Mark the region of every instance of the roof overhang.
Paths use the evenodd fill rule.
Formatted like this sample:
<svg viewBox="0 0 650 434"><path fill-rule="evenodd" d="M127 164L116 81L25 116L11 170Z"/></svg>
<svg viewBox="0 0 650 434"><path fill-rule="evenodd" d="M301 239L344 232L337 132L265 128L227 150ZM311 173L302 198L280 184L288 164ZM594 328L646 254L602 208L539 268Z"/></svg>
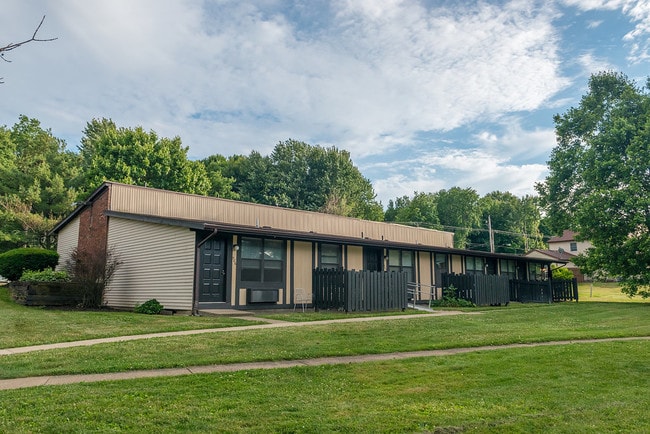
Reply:
<svg viewBox="0 0 650 434"><path fill-rule="evenodd" d="M151 223L185 227L195 230L216 231L229 234L304 241L386 248L393 249L413 250L489 258L512 260L525 260L529 262L549 263L558 262L539 258L529 258L519 255L486 252L426 245L422 244L403 243L387 240L381 240L368 238L350 237L312 232L294 231L263 226L236 225L216 222L206 222L193 220L165 218L112 211L108 211L104 214L110 217L114 217L141 221Z"/></svg>

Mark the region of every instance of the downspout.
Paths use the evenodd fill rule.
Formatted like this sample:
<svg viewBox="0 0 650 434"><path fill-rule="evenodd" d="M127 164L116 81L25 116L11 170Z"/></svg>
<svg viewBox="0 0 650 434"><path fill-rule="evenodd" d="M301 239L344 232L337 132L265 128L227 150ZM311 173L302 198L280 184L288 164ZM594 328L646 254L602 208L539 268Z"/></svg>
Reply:
<svg viewBox="0 0 650 434"><path fill-rule="evenodd" d="M203 239L198 242L196 246L195 257L195 266L194 287L192 305L192 316L199 316L199 301L200 279L200 248L208 241L213 238L217 235L218 230L215 228L210 234Z"/></svg>

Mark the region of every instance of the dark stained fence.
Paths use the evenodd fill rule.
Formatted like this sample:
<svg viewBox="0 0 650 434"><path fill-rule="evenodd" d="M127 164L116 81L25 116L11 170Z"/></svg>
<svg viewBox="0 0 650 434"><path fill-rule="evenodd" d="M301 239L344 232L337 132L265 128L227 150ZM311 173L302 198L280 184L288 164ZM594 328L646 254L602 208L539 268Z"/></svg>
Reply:
<svg viewBox="0 0 650 434"><path fill-rule="evenodd" d="M548 303L552 303L552 290L550 281L536 281L514 280L510 280L510 297L512 301L516 301L524 303L531 302Z"/></svg>
<svg viewBox="0 0 650 434"><path fill-rule="evenodd" d="M407 308L407 284L410 274L406 272L351 271L347 270L315 269L313 273L313 301L316 309L333 309L349 311L380 311L402 309Z"/></svg>
<svg viewBox="0 0 650 434"><path fill-rule="evenodd" d="M346 292L345 271L342 269L315 269L313 272L313 304L316 309L331 310L344 310L346 302Z"/></svg>
<svg viewBox="0 0 650 434"><path fill-rule="evenodd" d="M510 300L510 289L508 276L488 275L477 275L446 273L442 273L442 288L448 288L453 285L456 289L456 298L472 301L476 306L497 305L508 304Z"/></svg>
<svg viewBox="0 0 650 434"><path fill-rule="evenodd" d="M569 301L578 301L578 285L577 278L573 278L572 280L566 281L558 280L554 280L551 282L552 290L552 298L554 302Z"/></svg>
<svg viewBox="0 0 650 434"><path fill-rule="evenodd" d="M550 281L533 281L511 280L511 300L525 303L528 302L537 302L546 303L568 301L578 301L578 289L577 278L569 281L552 280Z"/></svg>

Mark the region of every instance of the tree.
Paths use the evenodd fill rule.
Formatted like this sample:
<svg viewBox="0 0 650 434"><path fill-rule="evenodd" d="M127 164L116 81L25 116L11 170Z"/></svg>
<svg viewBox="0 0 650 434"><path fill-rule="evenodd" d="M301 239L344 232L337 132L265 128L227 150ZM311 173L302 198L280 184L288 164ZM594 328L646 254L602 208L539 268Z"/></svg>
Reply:
<svg viewBox="0 0 650 434"><path fill-rule="evenodd" d="M471 188L462 189L458 187L453 187L448 190L440 190L436 195L437 214L441 224L448 227L454 231L454 247L459 248L466 248L469 235L471 230L467 228L479 227L479 221L480 212L478 204L479 197L475 190Z"/></svg>
<svg viewBox="0 0 650 434"><path fill-rule="evenodd" d="M53 136L50 130L44 130L38 120L21 115L18 122L10 129L0 127L0 200L0 246L3 250L20 246L38 246L48 248L54 246L49 231L56 221L71 210L76 196L72 181L79 173L78 155L66 150L65 142Z"/></svg>
<svg viewBox="0 0 650 434"><path fill-rule="evenodd" d="M316 211L380 221L383 217L383 208L375 199L376 195L369 180L363 177L352 161L348 152L340 150L334 147L326 148L289 139L276 145L270 156L263 156L255 150L248 156L236 156L229 158L222 172L224 176L234 178L233 190L242 200L271 205L312 211Z"/></svg>
<svg viewBox="0 0 650 434"><path fill-rule="evenodd" d="M388 209L385 216L385 221L391 221L430 228L441 229L440 220L438 216L437 195L432 193L414 192L413 197L403 196L393 201L389 201Z"/></svg>
<svg viewBox="0 0 650 434"><path fill-rule="evenodd" d="M82 162L82 175L77 183L84 197L106 180L196 194L208 194L211 185L204 163L187 160L188 147L183 147L179 136L172 139L158 137L154 131L146 132L142 127L130 128L118 128L111 119L95 119L87 124L79 149Z"/></svg>
<svg viewBox="0 0 650 434"><path fill-rule="evenodd" d="M45 19L45 16L43 16L39 24L33 33L31 38L17 43L10 43L0 48L0 58L6 62L12 62L5 57L5 53L6 53L22 46L31 42L47 42L56 40L57 38L40 39L36 37ZM5 83L2 81L2 77L0 77L0 84Z"/></svg>
<svg viewBox="0 0 650 434"><path fill-rule="evenodd" d="M524 253L531 248L542 247L542 237L539 231L540 212L533 197L527 196L520 198L508 192L494 191L483 196L479 201L480 219L482 230L473 232L469 237L475 250L490 251L490 235L488 231L488 217L490 220L494 238L495 251L502 253Z"/></svg>
<svg viewBox="0 0 650 434"><path fill-rule="evenodd" d="M228 159L219 154L213 155L201 160L211 184L208 194L211 196L229 199L239 199L239 195L233 191L234 178L229 176L225 176L224 173L227 169L228 163Z"/></svg>
<svg viewBox="0 0 650 434"><path fill-rule="evenodd" d="M621 278L623 291L632 296L638 293L644 297L650 297L650 94L650 79L642 89L622 73L604 72L592 76L589 81L588 90L577 107L572 107L565 113L554 117L557 141L548 163L549 173L545 181L536 186L549 218L549 223L556 233L566 228L575 231L581 239L591 241L594 247L574 261L586 274L603 273Z"/></svg>

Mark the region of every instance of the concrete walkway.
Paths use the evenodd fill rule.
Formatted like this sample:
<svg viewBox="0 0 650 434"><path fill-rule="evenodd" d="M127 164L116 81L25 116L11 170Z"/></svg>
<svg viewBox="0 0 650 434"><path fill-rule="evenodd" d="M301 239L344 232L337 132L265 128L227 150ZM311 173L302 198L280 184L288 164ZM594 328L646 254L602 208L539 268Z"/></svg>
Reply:
<svg viewBox="0 0 650 434"><path fill-rule="evenodd" d="M57 385L158 377L168 377L186 375L259 369L272 369L305 366L331 365L407 359L418 357L435 357L481 351L489 351L510 348L523 348L581 343L645 340L650 340L650 336L645 337L633 337L559 341L527 344L517 344L436 350L362 355L279 361L239 363L163 369L144 370L98 374L83 374L52 376L29 377L4 380L0 380L0 390L6 390L51 385ZM223 333L248 330L299 327L315 325L393 320L402 320L440 316L461 315L476 315L482 312L437 311L429 314L382 316L338 319L302 322L291 322L244 316L237 318L255 321L264 321L268 323L234 327L167 332L93 339L4 349L0 349L0 356L63 348L95 345L105 343L120 342L161 337L182 336L210 333Z"/></svg>
<svg viewBox="0 0 650 434"><path fill-rule="evenodd" d="M162 337L183 336L210 333L223 333L248 330L297 327L328 324L377 321L386 320L403 320L417 318L423 318L435 316L466 315L472 315L481 314L481 312L438 311L428 314L401 315L351 318L298 322L281 321L250 316L243 316L234 318L256 321L267 322L263 324L207 329L190 330L122 336L92 339L79 341L55 343L12 348L0 349L0 356L55 349L97 345L98 344L130 341Z"/></svg>

